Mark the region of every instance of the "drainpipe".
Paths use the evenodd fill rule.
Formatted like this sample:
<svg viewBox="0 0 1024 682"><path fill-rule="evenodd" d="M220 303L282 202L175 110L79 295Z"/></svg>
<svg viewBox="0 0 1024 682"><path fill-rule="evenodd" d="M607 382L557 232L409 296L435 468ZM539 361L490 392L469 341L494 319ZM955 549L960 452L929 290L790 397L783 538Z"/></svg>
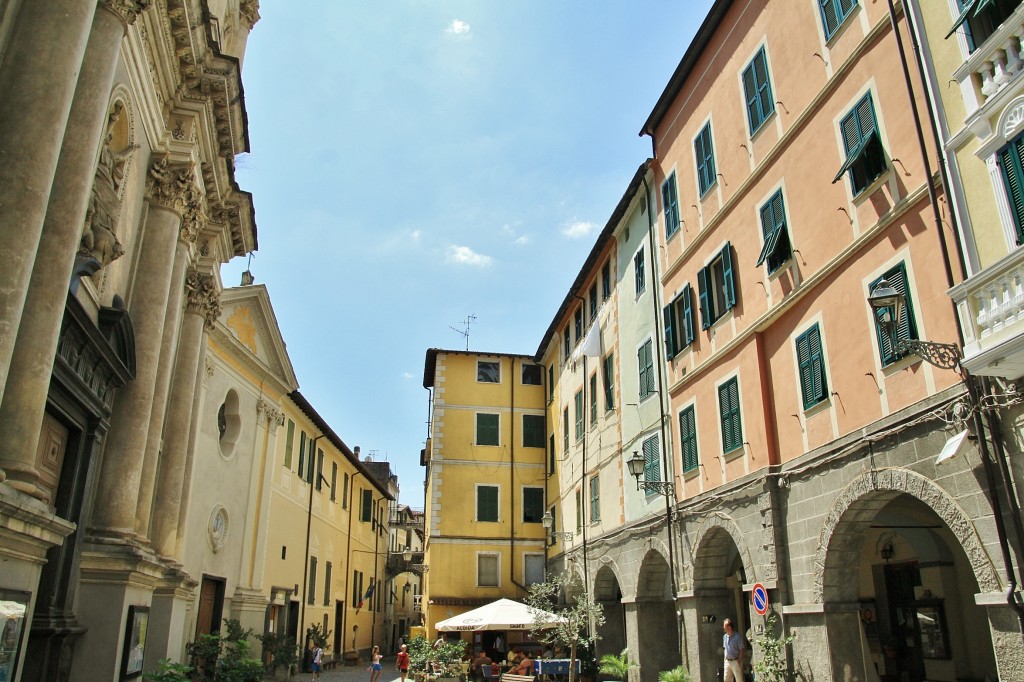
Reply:
<svg viewBox="0 0 1024 682"><path fill-rule="evenodd" d="M587 356L583 354L583 379L582 384L584 432L583 430L582 447L581 492L580 500L583 505L581 531L584 581L586 592L590 593L587 539L587 523L586 503L589 499L587 495L587 432L586 423L587 401L587 385L588 381L587 368ZM575 293L571 295L582 303L581 315L586 315L586 300ZM577 343L581 342L577 338Z"/></svg>
<svg viewBox="0 0 1024 682"><path fill-rule="evenodd" d="M655 337L654 345L657 355L658 396L659 400L662 465L667 479L673 482L673 490L676 478L669 466L670 459L668 449L669 442L666 424L666 417L671 418L669 397L664 389L664 378L662 367L667 367L667 360L662 361L662 345L664 341L664 331L661 327L661 302L659 298L661 287L658 275L658 261L655 236L654 211L651 205L651 193L646 174L643 178L648 218L648 238L651 254L652 296ZM683 641L683 630L677 603L679 593L676 576L672 521L672 510L675 499L674 495L664 495L670 571L670 579L673 609L676 613L677 641L681 662L689 667L688 653ZM654 147L654 137L652 133L652 151Z"/></svg>

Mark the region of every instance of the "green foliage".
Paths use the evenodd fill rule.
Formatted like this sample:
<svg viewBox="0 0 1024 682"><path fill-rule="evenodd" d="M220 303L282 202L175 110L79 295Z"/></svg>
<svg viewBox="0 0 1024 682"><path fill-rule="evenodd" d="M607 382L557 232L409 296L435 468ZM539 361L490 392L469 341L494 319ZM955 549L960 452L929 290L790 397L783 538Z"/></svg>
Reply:
<svg viewBox="0 0 1024 682"><path fill-rule="evenodd" d="M432 647L432 652L429 659L436 664L436 671L443 677L461 677L462 673L461 661L466 649L466 641L460 639L451 641L445 640L435 648Z"/></svg>
<svg viewBox="0 0 1024 682"><path fill-rule="evenodd" d="M307 641L312 641L317 647L326 650L330 636L333 631L324 629L319 623L314 623L311 627L307 628L306 633Z"/></svg>
<svg viewBox="0 0 1024 682"><path fill-rule="evenodd" d="M168 659L162 659L159 663L159 668L157 672L153 673L145 673L142 679L146 682L190 682L192 679L193 668L187 665L173 662Z"/></svg>
<svg viewBox="0 0 1024 682"><path fill-rule="evenodd" d="M534 621L530 631L534 638L550 645L559 645L569 650L571 660L581 659L581 675L593 676L596 670L590 648L597 639L596 631L605 621L602 606L594 601L592 595L584 589L578 577L568 571L557 574L549 574L545 581L532 584L526 600ZM573 682L575 665L570 663L570 682ZM586 654L578 656L579 648L585 649Z"/></svg>
<svg viewBox="0 0 1024 682"><path fill-rule="evenodd" d="M776 631L784 630L774 614L770 614L767 619L763 633L754 639L754 645L760 649L761 657L753 666L758 682L788 682L792 677L788 669L788 665L785 648L793 642L794 636L776 637Z"/></svg>
<svg viewBox="0 0 1024 682"><path fill-rule="evenodd" d="M670 670L660 672L658 676L659 682L692 682L692 679L685 666L681 665Z"/></svg>
<svg viewBox="0 0 1024 682"><path fill-rule="evenodd" d="M264 651L270 654L272 666L290 666L298 662L297 644L286 635L272 632L267 632L256 637L263 643Z"/></svg>
<svg viewBox="0 0 1024 682"><path fill-rule="evenodd" d="M424 637L417 637L407 642L408 652L410 659L410 673L427 672L427 663L430 658L433 651L431 642Z"/></svg>
<svg viewBox="0 0 1024 682"><path fill-rule="evenodd" d="M629 670L640 669L637 664L629 661L628 651L624 648L620 654L605 654L600 658L598 671L603 675L609 676L614 680L628 680Z"/></svg>
<svg viewBox="0 0 1024 682"><path fill-rule="evenodd" d="M224 619L224 634L218 633L202 635L194 642L187 645L186 649L193 664L190 680L194 682L261 682L263 678L263 666L260 661L251 657L251 650L249 639L253 635L252 630L242 628L238 620ZM170 678L167 682L176 682L175 678Z"/></svg>

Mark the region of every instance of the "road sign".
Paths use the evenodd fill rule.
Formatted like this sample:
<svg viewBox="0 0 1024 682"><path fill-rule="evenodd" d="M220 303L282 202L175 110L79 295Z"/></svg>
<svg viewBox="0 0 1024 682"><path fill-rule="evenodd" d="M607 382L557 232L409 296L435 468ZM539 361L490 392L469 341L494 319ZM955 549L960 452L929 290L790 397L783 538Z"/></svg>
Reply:
<svg viewBox="0 0 1024 682"><path fill-rule="evenodd" d="M767 591L763 584L759 583L755 583L752 590L752 604L755 610L758 614L763 616L767 613L769 604Z"/></svg>

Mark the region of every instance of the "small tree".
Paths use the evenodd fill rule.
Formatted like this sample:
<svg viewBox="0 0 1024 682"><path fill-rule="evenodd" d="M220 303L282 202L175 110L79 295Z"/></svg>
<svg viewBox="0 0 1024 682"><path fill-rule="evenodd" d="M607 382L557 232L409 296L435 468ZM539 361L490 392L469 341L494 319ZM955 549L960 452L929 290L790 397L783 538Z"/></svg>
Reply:
<svg viewBox="0 0 1024 682"><path fill-rule="evenodd" d="M591 594L585 590L576 576L568 572L549 575L545 581L533 584L526 599L533 621L531 632L534 637L550 645L558 644L568 649L570 654L569 682L574 682L577 652L580 647L589 647L597 638L593 632L605 622L602 606L594 601ZM578 595L573 602L569 601L574 593Z"/></svg>
<svg viewBox="0 0 1024 682"><path fill-rule="evenodd" d="M427 664L431 657L433 651L431 642L424 637L420 636L406 642L410 659L410 670L414 675L418 673L422 674L427 671Z"/></svg>
<svg viewBox="0 0 1024 682"><path fill-rule="evenodd" d="M768 616L763 633L754 639L754 643L762 652L760 660L753 665L759 682L787 682L790 678L785 648L793 642L794 636L779 637L775 635L776 629L782 627L777 622L777 618L774 613Z"/></svg>
<svg viewBox="0 0 1024 682"><path fill-rule="evenodd" d="M331 635L333 631L331 630L325 630L319 623L315 623L307 629L306 633L307 641L312 641L315 646L320 648L326 650Z"/></svg>

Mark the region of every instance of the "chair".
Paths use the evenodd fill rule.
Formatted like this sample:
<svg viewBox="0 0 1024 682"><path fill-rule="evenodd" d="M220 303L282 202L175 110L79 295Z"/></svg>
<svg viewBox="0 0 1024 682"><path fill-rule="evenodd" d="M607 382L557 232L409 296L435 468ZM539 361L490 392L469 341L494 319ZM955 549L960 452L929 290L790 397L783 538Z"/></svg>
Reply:
<svg viewBox="0 0 1024 682"><path fill-rule="evenodd" d="M492 666L489 664L485 665L481 665L479 669L482 673L484 680L489 682L493 679L492 674Z"/></svg>

